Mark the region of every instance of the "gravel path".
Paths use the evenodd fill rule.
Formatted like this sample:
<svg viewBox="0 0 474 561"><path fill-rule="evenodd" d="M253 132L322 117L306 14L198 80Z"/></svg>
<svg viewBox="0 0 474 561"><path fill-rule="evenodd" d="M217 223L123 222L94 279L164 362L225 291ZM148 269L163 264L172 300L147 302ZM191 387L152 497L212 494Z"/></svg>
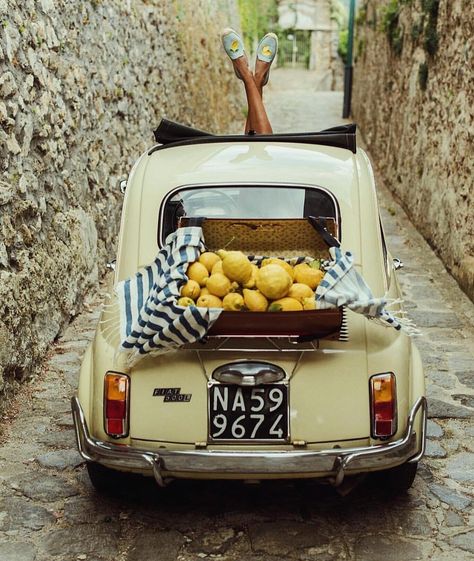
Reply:
<svg viewBox="0 0 474 561"><path fill-rule="evenodd" d="M322 91L317 91L317 81L313 73L296 69L277 69L272 71L269 82L264 94L264 100L266 104L268 113L274 132L291 132L314 131L320 130L344 123L342 117L343 96L342 92Z"/></svg>
<svg viewBox="0 0 474 561"><path fill-rule="evenodd" d="M411 561L417 559L437 561L461 561L474 559L474 518L472 504L474 493L474 308L406 217L404 213L379 181L380 199L388 243L392 253L406 263L399 276L410 314L425 334L417 340L426 368L430 409L428 452L412 489L405 497L389 499L367 482L346 497L311 482L270 482L255 486L224 482L175 482L162 492L146 484L129 496L108 500L95 495L76 450L68 400L76 389L81 356L92 337L102 293L90 296L83 310L52 349L43 373L23 388L14 407L18 411L13 419L2 419L7 426L0 450L0 561L184 561L202 559L257 561L298 560ZM269 111L276 130L315 130L340 123L341 94L315 91L309 73L275 70L268 95Z"/></svg>

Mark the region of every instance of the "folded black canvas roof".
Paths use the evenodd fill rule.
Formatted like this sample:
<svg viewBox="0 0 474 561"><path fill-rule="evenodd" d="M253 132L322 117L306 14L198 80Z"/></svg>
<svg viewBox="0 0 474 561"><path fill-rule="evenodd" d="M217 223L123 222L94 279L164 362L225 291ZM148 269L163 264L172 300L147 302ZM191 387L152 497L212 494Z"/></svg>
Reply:
<svg viewBox="0 0 474 561"><path fill-rule="evenodd" d="M155 140L160 144L149 151L149 155L156 151L170 147L198 144L228 142L274 142L299 143L321 145L347 149L356 154L356 124L350 124L337 126L317 132L264 134L244 135L216 135L168 120L164 118L154 132Z"/></svg>

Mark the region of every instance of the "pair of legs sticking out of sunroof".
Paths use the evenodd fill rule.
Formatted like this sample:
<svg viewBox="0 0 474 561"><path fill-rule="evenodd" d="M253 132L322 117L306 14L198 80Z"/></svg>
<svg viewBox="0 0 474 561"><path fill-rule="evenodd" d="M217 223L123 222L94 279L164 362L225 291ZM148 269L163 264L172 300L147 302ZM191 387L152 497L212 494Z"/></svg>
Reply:
<svg viewBox="0 0 474 561"><path fill-rule="evenodd" d="M242 39L237 32L229 28L224 30L222 34L222 42L226 53L232 62L236 76L243 82L247 98L248 108L245 130L245 134L272 134L272 128L266 112L262 97L263 88L267 84L271 65L276 55L278 47L278 40L275 34L269 33L263 37L258 46L254 72L251 71Z"/></svg>

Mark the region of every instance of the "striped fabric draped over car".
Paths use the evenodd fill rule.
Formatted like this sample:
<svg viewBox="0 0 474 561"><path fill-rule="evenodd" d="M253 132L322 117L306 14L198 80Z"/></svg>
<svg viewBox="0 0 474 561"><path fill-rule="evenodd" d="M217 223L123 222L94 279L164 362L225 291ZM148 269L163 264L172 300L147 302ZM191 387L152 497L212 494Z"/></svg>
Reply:
<svg viewBox="0 0 474 561"><path fill-rule="evenodd" d="M318 309L336 308L344 305L352 311L365 315L368 319L373 319L386 326L390 326L398 330L402 330L409 335L413 335L419 333L409 318L398 317L399 312L388 311L386 307L398 304L400 300L390 301L384 297L375 298L362 276L354 269L352 253L348 251L344 252L338 247L332 247L328 249L333 260L327 268L326 273L316 290L316 303Z"/></svg>
<svg viewBox="0 0 474 561"><path fill-rule="evenodd" d="M177 306L181 286L188 280L186 274L189 264L197 260L205 247L201 228L192 226L178 229L167 237L165 245L159 252L153 263L141 269L132 277L119 283L116 288L120 311L120 350L129 353L129 361L132 365L142 356L148 353L157 354L172 350L186 344L202 339L220 314L221 309L209 309L192 306L185 308Z"/></svg>
<svg viewBox="0 0 474 561"><path fill-rule="evenodd" d="M216 308L204 308L195 306L183 307L177 305L182 285L188 280L186 273L189 264L197 260L202 252L206 250L201 227L192 226L178 229L167 237L165 244L151 264L141 269L132 277L119 283L116 289L120 312L120 351L128 353L128 361L131 366L146 354L160 354L204 338L223 310ZM333 261L324 263L326 272L316 291L317 310L344 306L369 318L412 335L417 333L412 322L406 318L397 317L401 312L392 313L386 309L399 301L390 302L384 297L375 298L364 280L353 266L353 255L332 246L329 250ZM258 263L262 258L253 255L252 261ZM298 257L292 264L307 260Z"/></svg>

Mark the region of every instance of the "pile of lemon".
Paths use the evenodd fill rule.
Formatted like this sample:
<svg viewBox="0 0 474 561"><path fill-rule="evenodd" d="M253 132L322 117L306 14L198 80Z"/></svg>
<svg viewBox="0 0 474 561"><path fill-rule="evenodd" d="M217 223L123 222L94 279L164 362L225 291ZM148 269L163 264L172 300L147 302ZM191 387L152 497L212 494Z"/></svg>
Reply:
<svg viewBox="0 0 474 561"><path fill-rule="evenodd" d="M188 280L181 290L181 296L178 301L178 305L212 308L221 308L227 311L237 311L244 310L257 312L298 311L315 309L315 290L324 276L324 272L320 270L318 261L309 264L303 263L293 266L281 259L269 258L262 261L260 268L250 262L248 258L240 251L219 250L217 253L205 252L200 255L199 260L189 265L187 272Z"/></svg>

